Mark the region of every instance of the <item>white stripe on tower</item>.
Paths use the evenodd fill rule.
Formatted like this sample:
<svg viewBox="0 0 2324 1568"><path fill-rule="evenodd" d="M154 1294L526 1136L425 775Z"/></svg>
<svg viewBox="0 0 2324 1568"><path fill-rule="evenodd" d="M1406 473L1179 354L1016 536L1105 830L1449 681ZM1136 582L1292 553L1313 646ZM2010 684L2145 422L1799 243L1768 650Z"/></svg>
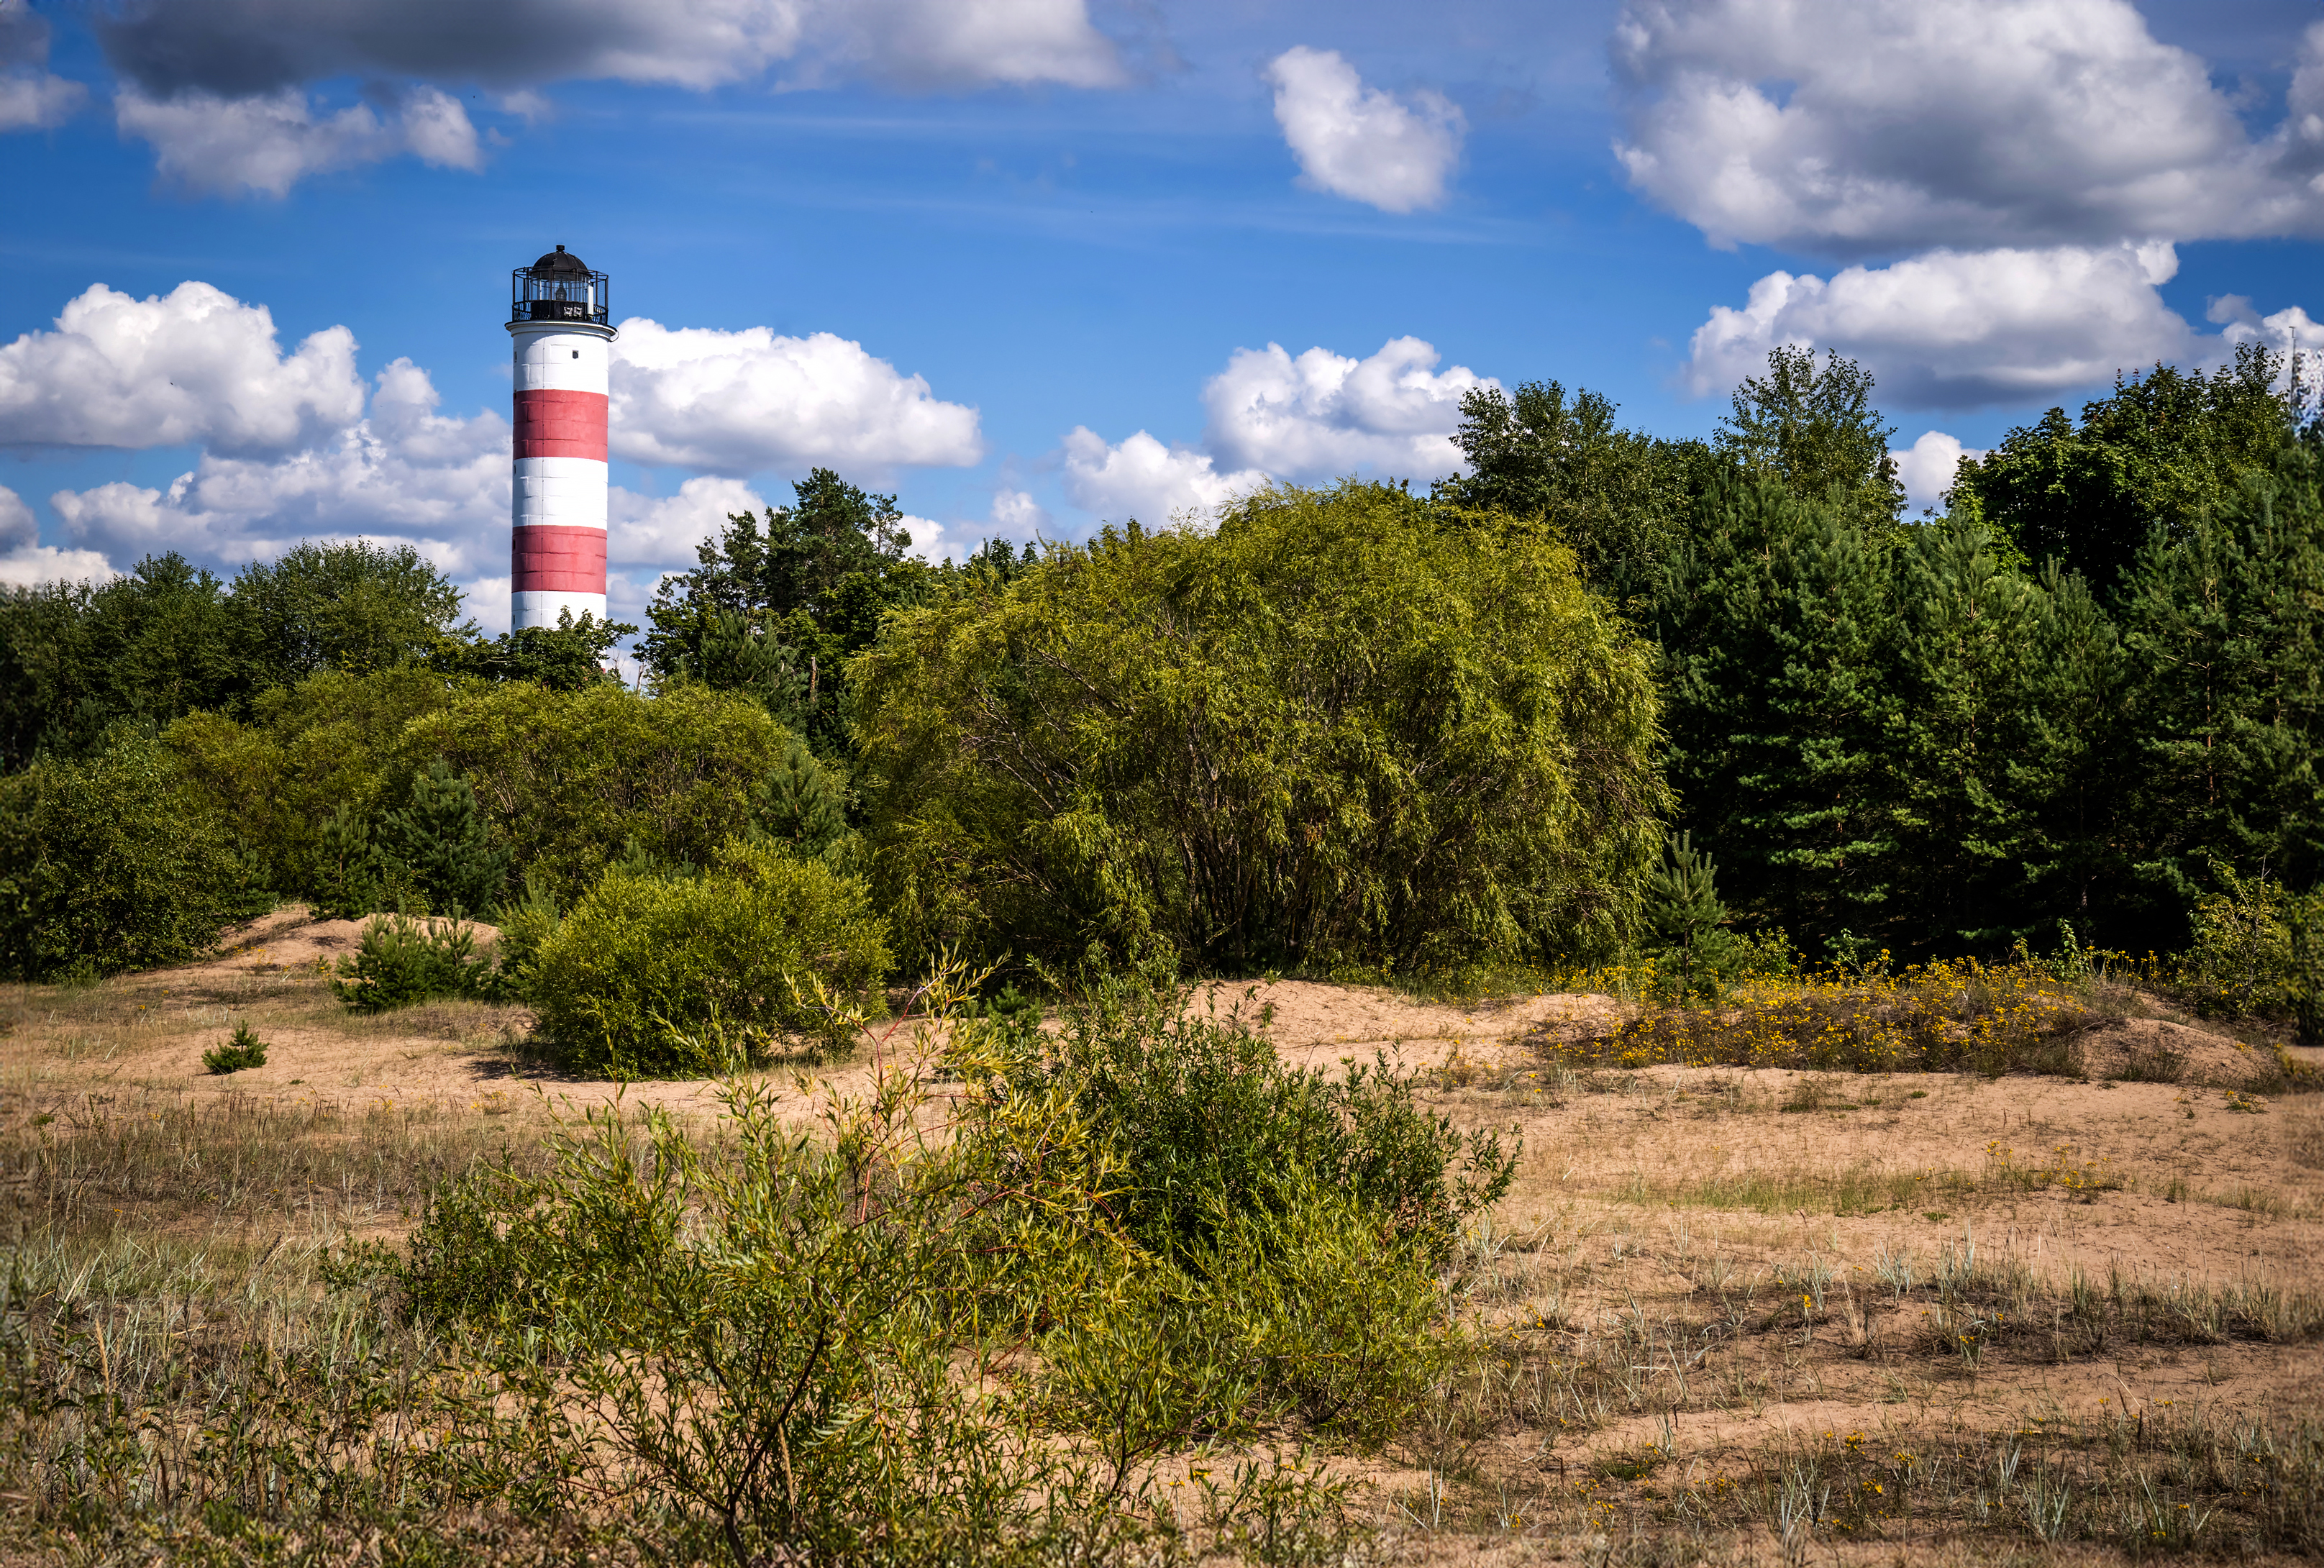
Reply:
<svg viewBox="0 0 2324 1568"><path fill-rule="evenodd" d="M512 519L512 626L556 625L561 610L606 619L607 423L609 346L616 332L609 327L578 320L517 320L507 324L513 339L515 391Z"/></svg>

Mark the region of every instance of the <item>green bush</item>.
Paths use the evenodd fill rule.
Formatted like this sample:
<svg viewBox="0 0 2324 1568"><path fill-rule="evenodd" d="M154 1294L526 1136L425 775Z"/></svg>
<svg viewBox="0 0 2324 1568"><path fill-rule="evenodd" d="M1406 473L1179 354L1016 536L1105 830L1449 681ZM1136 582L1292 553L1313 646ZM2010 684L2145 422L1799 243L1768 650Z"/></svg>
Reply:
<svg viewBox="0 0 2324 1568"><path fill-rule="evenodd" d="M1107 1394L1097 1364L1115 1345L1165 1358L1161 1376L1205 1391L1204 1403L1173 1393L1172 1411L1280 1409L1366 1439L1397 1414L1416 1372L1442 1360L1426 1320L1438 1302L1424 1258L1374 1210L1291 1181L1275 1208L1222 1220L1202 1286L1140 1284L1159 1265L1131 1244L1108 1211L1122 1172L1066 1082L1013 1084L1025 1068L995 1024L963 1016L957 970L931 981L930 1013L949 1025L942 1064L964 1091L948 1110L954 1137L927 1139L927 1073L898 1073L872 1097L829 1104L824 1135L802 1135L791 1106L757 1082L733 1084L715 1135L699 1141L662 1112L603 1106L554 1140L551 1167L537 1174L504 1161L459 1178L431 1204L402 1254L357 1248L332 1270L341 1286L379 1280L409 1317L429 1319L477 1376L442 1443L468 1482L545 1513L590 1505L609 1466L653 1494L671 1558L919 1564L1194 1559L1140 1469L1185 1421ZM1188 1489L1217 1537L1326 1542L1338 1531L1345 1490L1280 1463ZM997 1397L1044 1325L1120 1324L1117 1338L1050 1342L1072 1363L1048 1399Z"/></svg>
<svg viewBox="0 0 2324 1568"><path fill-rule="evenodd" d="M1111 1310L1063 1323L1042 1340L1045 1390L1065 1420L1138 1449L1155 1450L1207 1438L1241 1438L1288 1418L1364 1446L1376 1445L1403 1424L1460 1348L1457 1339L1440 1331L1444 1301L1425 1246L1375 1208L1327 1185L1314 1170L1292 1167L1270 1176L1268 1202L1243 1209L1230 1208L1213 1188L1207 1239L1179 1255L1183 1268L1157 1261L1135 1270Z"/></svg>
<svg viewBox="0 0 2324 1568"><path fill-rule="evenodd" d="M440 996L494 996L501 992L500 978L491 957L475 954L474 927L458 921L417 920L400 915L373 918L365 925L357 951L339 958L331 990L350 1011L371 1013L388 1011Z"/></svg>
<svg viewBox="0 0 2324 1568"><path fill-rule="evenodd" d="M394 745L411 719L453 702L468 685L426 669L406 665L360 678L330 671L255 697L247 724L208 712L188 715L165 731L161 742L189 782L229 822L256 860L264 883L281 895L327 906L337 916L355 918L398 907L419 890L382 858L366 872L359 844L352 863L346 824L354 822L364 844L376 851L371 834L406 765L392 761Z"/></svg>
<svg viewBox="0 0 2324 1568"><path fill-rule="evenodd" d="M1383 1056L1373 1065L1351 1064L1339 1077L1283 1066L1271 1043L1240 1017L1187 1012L1178 991L1104 985L1078 1000L1062 1033L1035 1039L1036 1065L1020 1070L1048 1083L1069 1084L1093 1125L1112 1141L1130 1184L1117 1202L1126 1227L1144 1248L1194 1268L1218 1245L1222 1217L1287 1211L1305 1192L1282 1186L1285 1172L1309 1172L1323 1191L1341 1195L1385 1221L1432 1261L1450 1250L1464 1220L1499 1199L1513 1178L1517 1155L1492 1131L1462 1134L1448 1118L1430 1115L1417 1102L1414 1079L1395 1075Z"/></svg>
<svg viewBox="0 0 2324 1568"><path fill-rule="evenodd" d="M766 844L736 839L718 848L699 877L661 876L614 867L540 942L528 985L542 1027L572 1065L585 1071L625 1076L731 1071L730 1043L760 1058L774 1049L777 1033L821 1035L830 1022L815 1001L817 982L837 995L861 992L883 979L890 964L883 923L872 915L862 881Z"/></svg>
<svg viewBox="0 0 2324 1568"><path fill-rule="evenodd" d="M0 973L24 980L94 975L185 962L212 946L225 927L261 912L268 903L224 820L185 780L170 758L148 736L119 733L103 751L81 761L45 759L0 782Z"/></svg>
<svg viewBox="0 0 2324 1568"><path fill-rule="evenodd" d="M238 1024L229 1042L205 1050L202 1060L210 1074L222 1075L246 1069L263 1066L267 1059L267 1048L245 1022Z"/></svg>
<svg viewBox="0 0 2324 1568"><path fill-rule="evenodd" d="M431 911L472 915L494 904L502 895L509 870L509 855L480 813L473 788L438 759L413 778L408 805L387 816L383 835L388 853L406 869L426 898Z"/></svg>
<svg viewBox="0 0 2324 1568"><path fill-rule="evenodd" d="M1646 650L1583 588L1570 549L1526 521L1430 507L1393 487L1349 483L1323 491L1267 491L1230 510L1214 533L1108 530L1086 548L1056 547L1011 583L983 575L940 603L892 614L878 644L851 663L876 879L910 953L950 944L1065 961L1164 954L1206 970L1390 968L1527 958L1612 943L1628 931L1641 875L1659 846L1656 704Z"/></svg>
<svg viewBox="0 0 2324 1568"><path fill-rule="evenodd" d="M522 682L475 691L411 723L400 741L401 764L416 775L438 760L469 783L498 843L508 847L517 874L541 877L560 899L577 899L631 840L659 861L703 864L715 846L752 819L752 796L784 756L788 735L751 698L687 686L650 698L612 683L561 693Z"/></svg>

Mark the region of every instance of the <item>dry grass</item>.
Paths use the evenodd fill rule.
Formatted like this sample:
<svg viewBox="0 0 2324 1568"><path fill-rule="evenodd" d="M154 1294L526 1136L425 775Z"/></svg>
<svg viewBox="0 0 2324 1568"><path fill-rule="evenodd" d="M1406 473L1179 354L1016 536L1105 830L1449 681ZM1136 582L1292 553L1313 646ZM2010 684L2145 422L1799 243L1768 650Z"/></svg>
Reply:
<svg viewBox="0 0 2324 1568"><path fill-rule="evenodd" d="M1522 1126L1529 1158L1518 1187L1447 1270L1448 1303L1475 1348L1383 1458L1330 1455L1371 1536L1364 1561L1869 1562L2311 1556L2323 1551L2324 1117L2302 1088L2225 1092L2120 1071L2107 1084L1933 1070L1925 1048L2006 1044L2021 1068L2111 1017L2078 996L1954 977L1815 1001L1769 995L1760 1010L1626 1036L1580 1011L1521 1050L1495 1050L1448 1016L1432 1064L1436 1104L1459 1122ZM394 1236L444 1179L503 1150L530 1160L547 1121L532 1097L496 1078L523 1026L516 1010L449 1002L374 1019L337 1013L310 973L222 972L0 993L0 1235L10 1250L10 1320L75 1367L83 1394L177 1411L237 1413L245 1457L295 1488L336 1472L344 1494L300 1516L296 1548L246 1477L184 1475L205 1416L143 1429L141 1469L87 1441L97 1428L69 1410L0 1423L1 1548L89 1563L641 1558L637 1538L592 1538L586 1521L520 1522L485 1499L416 1513L374 1440L410 1406L347 1407L350 1389L420 1388L449 1370L440 1344L326 1287L326 1260L348 1236ZM367 1051L364 1086L290 1084L300 1056L257 1089L160 1071L247 1017L261 1032ZM1285 1053L1336 1054L1351 1029L1318 996L1316 1036L1286 1039ZM1736 1043L1782 1038L1798 1068L1743 1065ZM1225 1469L1253 1456L1193 1453L1167 1464ZM406 1043L420 1094L391 1076Z"/></svg>

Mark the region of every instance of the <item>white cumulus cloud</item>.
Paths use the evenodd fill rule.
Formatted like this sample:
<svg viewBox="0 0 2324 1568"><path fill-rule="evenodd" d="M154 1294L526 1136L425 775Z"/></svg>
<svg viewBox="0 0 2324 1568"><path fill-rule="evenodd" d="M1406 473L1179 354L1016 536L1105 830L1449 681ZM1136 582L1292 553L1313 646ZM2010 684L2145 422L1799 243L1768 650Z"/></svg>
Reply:
<svg viewBox="0 0 2324 1568"><path fill-rule="evenodd" d="M303 446L351 423L361 412L365 392L355 368L355 339L338 325L310 335L288 356L281 351L271 313L264 306L246 304L206 283L188 281L166 295L138 300L97 283L67 304L51 332L29 332L0 348L0 446L155 447L203 441L223 454L280 452Z"/></svg>
<svg viewBox="0 0 2324 1568"><path fill-rule="evenodd" d="M302 538L392 538L413 543L429 558L461 576L503 561L508 517L510 432L507 421L491 411L463 418L437 414L438 395L426 372L401 358L380 374L369 412L325 443L278 457L226 457L212 450L164 489L117 482L80 492L59 491L50 500L76 542L121 562L168 549L221 563L269 555Z"/></svg>
<svg viewBox="0 0 2324 1568"><path fill-rule="evenodd" d="M854 342L825 331L797 338L758 327L739 331L666 327L646 318L622 321L612 361L612 452L649 465L669 465L736 475L772 468L798 469L816 463L881 471L896 466L969 466L984 453L976 409L938 400L921 375L905 375Z"/></svg>
<svg viewBox="0 0 2324 1568"><path fill-rule="evenodd" d="M0 485L0 552L12 552L36 543L38 532L37 521L29 507L14 491Z"/></svg>
<svg viewBox="0 0 2324 1568"><path fill-rule="evenodd" d="M39 545L37 521L29 506L11 489L0 485L0 587L23 587L58 581L103 580L115 575L101 553L84 550L64 550Z"/></svg>
<svg viewBox="0 0 2324 1568"><path fill-rule="evenodd" d="M1225 504L1269 483L1269 475L1255 469L1222 473L1211 455L1184 447L1169 447L1142 429L1113 445L1085 427L1076 427L1063 440L1064 477L1068 497L1078 506L1112 523L1135 520L1155 528L1180 521L1207 521Z"/></svg>
<svg viewBox="0 0 2324 1568"><path fill-rule="evenodd" d="M1461 365L1436 373L1441 354L1427 342L1409 336L1391 340L1360 361L1316 346L1295 357L1273 342L1262 351L1239 347L1203 392L1208 419L1204 445L1224 464L1308 481L1369 469L1410 478L1431 478L1457 470L1461 458L1450 438L1460 423L1460 399L1471 389L1499 384Z"/></svg>
<svg viewBox="0 0 2324 1568"><path fill-rule="evenodd" d="M683 482L676 493L662 498L642 495L615 485L608 495L608 559L618 566L643 565L672 569L691 568L696 563L696 546L723 530L733 514L761 512L768 503L742 480L715 476L694 476Z"/></svg>
<svg viewBox="0 0 2324 1568"><path fill-rule="evenodd" d="M191 190L225 194L244 189L279 198L309 174L382 161L410 152L430 165L475 171L482 162L475 130L459 103L434 87L420 87L383 118L366 103L319 116L305 89L288 87L265 95L234 98L196 89L168 97L150 97L125 85L115 97L115 116L120 131L152 143L162 175Z"/></svg>
<svg viewBox="0 0 2324 1568"><path fill-rule="evenodd" d="M1049 525L1051 520L1048 512L1028 491L1004 486L995 492L991 509L991 520L993 526L1012 539L1028 540Z"/></svg>
<svg viewBox="0 0 2324 1568"><path fill-rule="evenodd" d="M83 576L168 549L223 567L273 554L298 540L361 538L408 541L458 580L505 599L511 429L500 411L447 416L428 372L399 357L367 384L355 369L355 341L343 326L315 333L286 355L267 309L194 281L143 301L97 284L68 304L53 329L0 345L0 447L200 447L194 464L166 486L115 482L50 497L73 548L42 548L22 499L0 490L0 577ZM766 504L739 475L764 467L828 464L859 473L905 465L974 463L982 453L975 410L935 399L927 385L829 333L788 339L766 331L696 332L626 322L613 373L614 453L697 471L659 498L613 488L609 495L610 560L631 571L621 594L647 593L662 571L693 565L695 546L735 512ZM917 543L941 539L939 525L914 519Z"/></svg>
<svg viewBox="0 0 2324 1568"><path fill-rule="evenodd" d="M1962 457L1982 460L1986 450L1967 448L1958 438L1932 429L1920 436L1910 447L1888 453L1906 490L1908 506L1914 510L1942 510L1944 493L1951 485Z"/></svg>
<svg viewBox="0 0 2324 1568"><path fill-rule="evenodd" d="M20 70L0 73L0 133L54 127L70 116L87 98L87 89L79 83L39 71Z"/></svg>
<svg viewBox="0 0 2324 1568"><path fill-rule="evenodd" d="M2156 287L2176 273L2176 254L2167 243L1973 252L1936 251L1885 267L1849 266L1830 279L1777 272L1757 280L1742 308L1718 306L1693 336L1685 378L1696 394L1729 388L1762 368L1776 345L1812 346L1857 358L1874 373L1885 401L1904 407L1961 407L2045 396L2111 379L2116 371L2217 349L2165 305Z"/></svg>
<svg viewBox="0 0 2324 1568"><path fill-rule="evenodd" d="M2324 23L2307 33L2283 125L2255 142L2197 55L2157 41L2129 0L1627 0L1611 46L1628 128L1616 151L1633 185L1724 245L1748 241L1847 254L1942 244L1982 248L2319 232L2324 228L2324 195L2309 179L2324 161Z"/></svg>
<svg viewBox="0 0 2324 1568"><path fill-rule="evenodd" d="M1447 180L1459 159L1466 123L1461 110L1437 93L1423 89L1405 99L1364 83L1352 65L1336 52L1301 47L1289 50L1271 61L1266 75L1275 88L1275 115L1309 186L1397 214L1438 206L1445 199Z"/></svg>

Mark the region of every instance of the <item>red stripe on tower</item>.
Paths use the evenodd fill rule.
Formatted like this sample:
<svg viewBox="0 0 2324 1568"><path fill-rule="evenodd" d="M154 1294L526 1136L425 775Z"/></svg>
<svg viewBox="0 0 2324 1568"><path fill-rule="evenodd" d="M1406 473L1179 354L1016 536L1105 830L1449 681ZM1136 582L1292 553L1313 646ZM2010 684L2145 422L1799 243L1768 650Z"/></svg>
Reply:
<svg viewBox="0 0 2324 1568"><path fill-rule="evenodd" d="M607 459L609 397L603 393L564 390L520 390L514 394L514 457L572 457L604 461Z"/></svg>
<svg viewBox="0 0 2324 1568"><path fill-rule="evenodd" d="M530 525L512 530L513 586L519 591L604 592L606 572L606 534L603 529L554 525Z"/></svg>

